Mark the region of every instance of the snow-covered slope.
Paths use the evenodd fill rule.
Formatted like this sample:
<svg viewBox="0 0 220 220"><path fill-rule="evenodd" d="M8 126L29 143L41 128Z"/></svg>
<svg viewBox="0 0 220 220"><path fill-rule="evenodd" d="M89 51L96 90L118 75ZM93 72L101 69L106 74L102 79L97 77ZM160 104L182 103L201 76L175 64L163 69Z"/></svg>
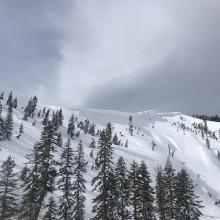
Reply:
<svg viewBox="0 0 220 220"><path fill-rule="evenodd" d="M158 165L164 165L169 153L173 154L172 161L177 171L183 166L188 169L197 187L196 189L198 194L204 202L205 208L202 210L204 214L203 219L220 219L220 208L213 203L220 198L220 161L217 157L217 151L220 150L220 140L210 139L212 149L208 149L205 142L200 133L196 133L190 130L194 122L201 123L200 120L177 113L159 113L155 111L148 111L136 113L129 113L106 110L78 109L67 109L63 108L65 119L64 125L61 129L63 140L66 141L67 137L66 133L68 120L72 114L83 120L88 118L91 122L96 122L97 128L103 128L109 120L114 128L114 132L118 134L124 144L128 138L128 148L121 146L114 146L114 158L116 161L119 156L123 156L129 166L133 160L140 162L141 160L145 161L152 175L152 179L155 179L155 170ZM34 127L31 120L27 122L22 120L23 114L21 110L14 110L14 132L12 141L0 142L0 162L6 159L7 155L12 155L17 164L17 169L20 170L25 162L25 155L29 152L35 142L39 139L42 128L41 120L39 117ZM83 142L88 161L88 171L86 176L87 182L86 220L91 217L91 200L94 196L91 186L91 178L95 175L95 171L91 169L94 161L89 156L90 150L88 146L91 142L93 137L87 134L82 134L80 138ZM133 123L136 128L132 137L127 132L129 115L133 115ZM220 128L220 123L208 122L209 130L216 131L216 137ZM24 125L24 133L18 140L16 137L18 129L22 122ZM184 124L189 128L184 131L180 128L178 122ZM154 151L152 151L152 140L157 145ZM73 140L72 143L73 146L77 145L79 140ZM3 116L7 110L3 102L4 108ZM54 110L60 107L49 107Z"/></svg>

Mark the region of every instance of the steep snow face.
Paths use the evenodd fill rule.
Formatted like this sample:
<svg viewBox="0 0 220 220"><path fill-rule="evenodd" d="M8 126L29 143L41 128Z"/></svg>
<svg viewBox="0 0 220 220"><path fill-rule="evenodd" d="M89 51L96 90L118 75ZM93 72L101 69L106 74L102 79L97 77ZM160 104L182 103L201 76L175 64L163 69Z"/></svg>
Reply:
<svg viewBox="0 0 220 220"><path fill-rule="evenodd" d="M114 133L117 133L123 144L122 146L114 146L114 159L117 160L119 156L123 156L127 163L128 168L133 160L139 162L144 159L151 173L153 181L155 178L155 171L158 166L164 166L167 157L170 153L174 167L178 171L183 165L188 169L196 185L197 193L204 202L205 207L203 210L204 216L200 219L220 219L220 208L213 203L220 198L220 161L217 157L217 153L220 148L219 133L220 123L208 122L208 128L217 134L218 140L210 138L210 143L211 149L207 149L205 137L203 140L201 133L193 131L192 123L204 123L200 120L177 113L159 113L155 111L148 111L136 113L129 113L106 110L78 109L69 109L63 108L63 112L65 117L64 125L60 129L64 143L68 138L66 134L68 121L72 113L80 120L88 119L96 124L96 129L101 129L110 121L114 128ZM16 162L18 171L22 169L26 154L29 153L33 146L39 139L43 127L41 123L42 118L39 118L31 119L27 122L22 120L23 112L19 109L14 111L14 133L11 141L0 142L0 162L4 161L8 155L12 155ZM88 146L91 142L93 137L82 132L80 137L85 147L86 157L88 161L88 171L86 177L87 183L86 220L92 217L91 209L94 196L91 185L91 180L96 173L90 168L93 166L94 160L89 157L90 150ZM129 116L133 117L134 133L132 137L128 131ZM18 139L16 137L21 122L24 126L24 134ZM79 138L71 141L73 147L78 144ZM38 121L34 127L31 122L36 119ZM157 145L152 151L152 141ZM3 101L4 110L3 117L7 109ZM181 129L181 123L184 124L187 129ZM128 148L123 147L128 139ZM59 109L59 107L49 107L53 110ZM60 154L61 149L57 152Z"/></svg>

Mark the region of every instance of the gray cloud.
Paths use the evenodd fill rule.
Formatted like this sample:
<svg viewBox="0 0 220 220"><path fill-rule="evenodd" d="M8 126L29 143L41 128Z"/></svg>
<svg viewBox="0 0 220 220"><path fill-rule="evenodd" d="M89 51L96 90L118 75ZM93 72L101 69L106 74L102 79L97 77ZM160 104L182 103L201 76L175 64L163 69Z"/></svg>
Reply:
<svg viewBox="0 0 220 220"><path fill-rule="evenodd" d="M211 1L199 0L192 1L188 0L179 2L173 0L165 1L149 1L115 0L110 1L94 0L70 1L66 2L55 0L52 5L50 1L9 1L0 2L0 63L1 69L0 74L1 80L20 92L26 94L38 93L43 103L54 104L59 104L67 106L79 106L99 108L109 108L130 111L138 111L151 108L163 111L182 111L190 114L194 112L220 113L217 97L220 91L218 84L220 78L219 70L220 46L218 42L220 38L220 2L216 0Z"/></svg>

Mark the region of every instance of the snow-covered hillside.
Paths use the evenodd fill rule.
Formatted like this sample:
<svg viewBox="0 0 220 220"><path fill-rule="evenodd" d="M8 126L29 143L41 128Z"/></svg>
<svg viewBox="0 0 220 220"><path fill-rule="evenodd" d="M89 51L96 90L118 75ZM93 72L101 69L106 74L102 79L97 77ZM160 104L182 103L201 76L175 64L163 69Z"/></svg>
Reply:
<svg viewBox="0 0 220 220"><path fill-rule="evenodd" d="M204 123L200 120L178 113L159 113L155 111L148 111L136 113L130 113L106 110L78 109L71 109L63 108L64 120L64 125L60 128L64 143L67 139L67 124L70 117L73 114L81 120L88 119L97 125L96 129L103 128L109 120L114 128L114 133L118 134L124 144L128 139L128 148L121 146L114 146L114 159L117 160L119 156L123 156L129 166L134 159L138 162L145 161L152 175L152 179L155 180L155 170L159 165L164 166L168 155L170 153L175 169L179 170L183 165L188 169L197 187L196 188L197 193L201 198L205 207L202 211L204 215L201 219L220 219L220 208L214 204L220 197L220 161L217 156L217 153L220 148L220 141L210 137L210 142L211 150L206 147L206 141L199 132L195 132L192 125L194 123ZM17 165L18 170L22 169L25 160L25 156L39 139L43 126L41 122L43 118L36 118L37 122L35 126L32 125L33 120L23 121L23 111L19 109L14 110L14 132L11 141L4 141L0 142L0 162L6 159L7 155L12 155ZM91 200L94 196L91 185L91 180L95 173L91 168L94 162L89 156L90 150L88 146L91 142L93 137L82 132L80 137L85 147L85 152L89 162L87 176L86 174L87 184L86 219L91 218ZM216 132L216 136L219 137L220 123L208 122L208 129ZM133 137L128 133L128 123L130 114L133 118L133 123L135 128ZM21 122L24 126L24 132L19 139L16 138ZM76 146L80 139L76 139L72 141L72 146ZM6 107L3 100L3 117L6 113ZM54 111L61 107L46 106ZM154 152L152 149L152 140L156 145ZM186 129L181 129L181 123L185 125Z"/></svg>

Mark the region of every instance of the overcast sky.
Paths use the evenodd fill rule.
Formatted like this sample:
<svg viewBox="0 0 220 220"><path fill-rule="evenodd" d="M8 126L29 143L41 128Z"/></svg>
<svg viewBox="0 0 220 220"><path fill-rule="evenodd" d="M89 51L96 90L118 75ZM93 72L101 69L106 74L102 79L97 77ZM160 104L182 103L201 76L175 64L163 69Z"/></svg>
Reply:
<svg viewBox="0 0 220 220"><path fill-rule="evenodd" d="M220 114L220 0L186 0L182 1L170 0L137 0L75 0L70 1L52 0L2 0L0 4L0 75L1 83L7 87L27 96L37 94L44 104L61 105L71 107L83 107L113 109L127 111L140 111L150 109L156 109L160 111L180 111L188 114L197 113Z"/></svg>

